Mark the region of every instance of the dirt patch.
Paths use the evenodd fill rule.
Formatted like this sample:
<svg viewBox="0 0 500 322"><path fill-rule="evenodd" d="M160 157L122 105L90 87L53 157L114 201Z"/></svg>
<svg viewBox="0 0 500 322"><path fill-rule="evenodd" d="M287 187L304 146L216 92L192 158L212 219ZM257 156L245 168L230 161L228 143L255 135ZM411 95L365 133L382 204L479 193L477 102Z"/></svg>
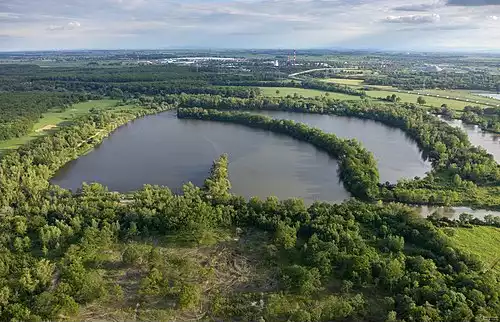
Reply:
<svg viewBox="0 0 500 322"><path fill-rule="evenodd" d="M103 321L195 321L206 320L214 298L225 297L230 298L239 294L274 292L278 290L277 273L273 263L268 263L265 254L270 238L268 234L256 231L250 231L229 236L212 245L178 245L174 242L163 244L157 240L150 242L138 242L145 248L140 250L143 256L143 262L130 266L123 266L121 259L122 250L115 250L113 256L109 256L110 264L98 266L107 283L120 286L121 296L113 295L82 307L78 315L70 321L84 321L88 322ZM195 285L199 288L201 297L200 303L194 307L184 310L177 307L176 300L172 295L140 295L141 285L153 265L169 283L171 288L176 283ZM148 247L154 245L160 254L153 262L149 262ZM158 284L164 288L166 284Z"/></svg>
<svg viewBox="0 0 500 322"><path fill-rule="evenodd" d="M41 132L50 130L57 127L57 125L51 124L49 125L47 125L41 128L36 130L35 132L39 133Z"/></svg>

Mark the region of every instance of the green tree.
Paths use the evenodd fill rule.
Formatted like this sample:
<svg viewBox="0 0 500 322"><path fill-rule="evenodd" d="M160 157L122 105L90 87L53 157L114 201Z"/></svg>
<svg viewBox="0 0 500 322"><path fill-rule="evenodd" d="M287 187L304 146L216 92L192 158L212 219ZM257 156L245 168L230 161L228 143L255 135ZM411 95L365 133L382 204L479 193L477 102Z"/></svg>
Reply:
<svg viewBox="0 0 500 322"><path fill-rule="evenodd" d="M303 295L309 295L314 292L320 289L321 285L320 276L319 272L316 268L308 269L302 266L297 265L293 265L285 268L282 272L282 281L285 287L291 291Z"/></svg>
<svg viewBox="0 0 500 322"><path fill-rule="evenodd" d="M141 259L141 252L139 248L138 248L136 244L131 244L127 246L122 255L122 260L124 264L129 265L135 265L140 263Z"/></svg>
<svg viewBox="0 0 500 322"><path fill-rule="evenodd" d="M453 184L457 187L463 186L462 185L462 181L461 177L457 174L456 173L453 177Z"/></svg>
<svg viewBox="0 0 500 322"><path fill-rule="evenodd" d="M426 104L426 100L421 96L420 95L417 99L417 104L421 105L425 105Z"/></svg>
<svg viewBox="0 0 500 322"><path fill-rule="evenodd" d="M297 239L296 233L296 229L293 227L291 227L282 222L279 222L277 228L276 227L275 237L274 239L276 244L284 248L285 249L291 249L295 247Z"/></svg>

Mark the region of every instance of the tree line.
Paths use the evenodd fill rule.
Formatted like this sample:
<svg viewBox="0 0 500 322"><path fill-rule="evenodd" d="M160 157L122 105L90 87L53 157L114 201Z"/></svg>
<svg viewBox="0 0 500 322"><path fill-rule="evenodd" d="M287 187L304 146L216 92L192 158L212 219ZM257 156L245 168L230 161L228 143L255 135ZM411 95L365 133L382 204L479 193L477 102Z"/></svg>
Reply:
<svg viewBox="0 0 500 322"><path fill-rule="evenodd" d="M392 86L408 90L435 88L444 89L459 89L476 90L493 91L498 92L500 89L500 76L481 71L477 71L465 73L461 73L442 71L438 73L428 72L415 72L403 73L399 70L387 73L384 77L372 76L365 78L365 84L377 85Z"/></svg>
<svg viewBox="0 0 500 322"><path fill-rule="evenodd" d="M199 107L207 109L240 110L281 110L308 113L322 113L371 119L401 129L417 142L425 157L433 163L433 170L427 177L410 180L401 180L398 184L390 183L381 184L379 198L388 201L397 201L416 204L454 205L472 205L480 207L497 208L499 203L498 195L500 184L500 167L484 149L472 146L464 132L443 122L423 109L412 104L403 104L383 105L370 102L352 102L340 101L327 98L316 99L296 98L264 98L242 99L203 95L166 95L165 100L170 104L182 107Z"/></svg>
<svg viewBox="0 0 500 322"><path fill-rule="evenodd" d="M402 104L384 105L371 102L340 101L326 98L320 99L264 98L240 99L217 96L199 95L182 95L178 96L164 96L168 103L183 107L194 107L235 110L284 110L311 113L322 113L370 119L401 129L416 141L436 170L452 170L460 175L462 179L472 181L478 184L500 184L500 168L493 158L483 149L472 146L468 139L466 133L443 122L423 109L411 104Z"/></svg>
<svg viewBox="0 0 500 322"><path fill-rule="evenodd" d="M42 115L42 114L52 108L59 108L63 110L67 108L72 104L88 100L92 96L88 95L68 94L44 92L7 92L5 93L0 93L0 141L6 140L22 136L31 131L34 125Z"/></svg>
<svg viewBox="0 0 500 322"><path fill-rule="evenodd" d="M221 112L214 110L195 109L179 109L177 114L179 118L189 118L205 120L211 120L236 123L286 134L296 139L310 143L328 153L338 160L339 166L339 176L347 190L354 196L366 200L372 199L377 195L379 179L378 167L372 154L365 149L360 143L353 139L341 139L333 134L328 134L316 128L310 127L304 124L288 120L277 120L264 116L245 113L237 113Z"/></svg>
<svg viewBox="0 0 500 322"><path fill-rule="evenodd" d="M110 192L100 184L84 185L74 194L54 186L45 187L36 200L20 200L15 207L3 207L0 223L3 232L0 244L0 318L6 321L36 321L68 319L76 315L81 307L109 298L117 301L126 293L119 283L101 272L106 269L106 254L117 245L122 245L124 250L114 264L123 269L131 268L140 272L140 286L132 305L123 309L140 314L160 300L173 304L168 312L182 315L201 307L207 320L327 321L338 320L361 321L440 321L444 322L475 321L500 315L500 286L498 277L475 257L457 250L447 237L430 222L418 217L410 208L398 205L377 205L352 201L338 205L317 202L308 208L298 199L280 201L273 196L261 201L255 197L248 201L229 193L227 156L221 156L214 164L202 189L187 183L182 195L175 195L166 187L148 186L127 196L129 202L123 203L120 194ZM191 243L202 243L203 236L217 229L233 230L237 228L245 235L264 232L269 236L261 264L276 272L277 286L267 291L253 291L250 283L246 289L230 288L203 289L206 280L180 274L171 276L169 268L183 262L153 245L142 251L137 245L143 241L170 236L186 236ZM195 268L183 263L185 274Z"/></svg>

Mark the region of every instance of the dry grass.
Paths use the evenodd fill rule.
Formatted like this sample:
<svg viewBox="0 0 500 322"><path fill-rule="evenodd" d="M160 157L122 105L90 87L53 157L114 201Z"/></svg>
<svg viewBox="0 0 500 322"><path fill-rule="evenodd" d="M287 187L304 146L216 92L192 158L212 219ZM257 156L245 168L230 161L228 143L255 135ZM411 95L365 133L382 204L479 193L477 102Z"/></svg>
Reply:
<svg viewBox="0 0 500 322"><path fill-rule="evenodd" d="M202 296L198 307L183 310L178 307L175 300L164 296L145 296L140 294L141 283L148 274L150 268L147 260L127 268L122 262L120 257L126 245L116 245L112 251L108 251L108 257L102 265L101 270L111 290L118 284L121 294L110 293L108 297L98 302L83 307L78 315L70 320L79 321L133 321L137 320L148 321L198 321L204 319L210 309L211 301L215 295L230 296L230 294L245 292L268 292L277 290L277 270L271 266L262 255L266 253L266 246L270 240L266 233L252 233L239 236L234 234L211 245L189 246L176 244L171 242L157 247L160 251L164 262L161 266L163 274L174 283L181 281L188 284L197 286L201 291ZM144 247L144 253L148 254L153 245L162 243L157 241L140 243L140 247Z"/></svg>
<svg viewBox="0 0 500 322"><path fill-rule="evenodd" d="M51 124L44 126L34 131L37 133L38 133L50 130L57 127L57 125Z"/></svg>

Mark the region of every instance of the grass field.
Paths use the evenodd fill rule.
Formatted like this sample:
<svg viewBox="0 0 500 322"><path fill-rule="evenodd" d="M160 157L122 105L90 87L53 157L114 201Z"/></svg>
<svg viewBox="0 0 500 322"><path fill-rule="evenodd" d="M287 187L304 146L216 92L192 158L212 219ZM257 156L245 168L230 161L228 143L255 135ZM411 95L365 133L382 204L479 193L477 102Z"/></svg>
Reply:
<svg viewBox="0 0 500 322"><path fill-rule="evenodd" d="M276 97L284 97L288 95L292 95L297 94L305 97L309 97L324 96L327 92L329 97L342 100L358 100L361 98L357 96L339 93L322 91L318 90L297 88L279 87L260 87L261 91L262 91L263 95L267 96ZM275 92L279 91L279 93Z"/></svg>
<svg viewBox="0 0 500 322"><path fill-rule="evenodd" d="M450 107L456 110L463 110L464 107L468 105L481 105L485 104L500 105L500 100L481 96L473 93L468 90L448 90L430 89L412 92L421 92L421 95L416 94L418 93L397 92L398 88L392 86L374 85L365 85L363 80L353 79L331 78L327 78L320 81L347 85L357 89L368 87L374 89L371 91L367 91L368 96L375 98L395 94L402 98L402 102L416 103L417 96L423 96L427 102L426 106L441 106L442 104L446 104ZM424 94L436 95L440 97L428 96Z"/></svg>
<svg viewBox="0 0 500 322"><path fill-rule="evenodd" d="M407 93L391 91L386 91L375 90L371 91L366 92L369 97L375 98L382 97L386 97L395 94L401 98L402 102L414 103L416 104L418 96L423 96L426 102L426 106L431 107L439 107L443 104L447 104L449 108L459 111L463 110L465 106L472 104L469 102L460 101L438 97L436 97Z"/></svg>
<svg viewBox="0 0 500 322"><path fill-rule="evenodd" d="M500 100L498 100L474 94L468 90L441 90L436 89L432 90L424 90L423 92L447 97L446 96L463 99L469 99L473 103L482 104L480 103L493 104L495 105L500 104Z"/></svg>
<svg viewBox="0 0 500 322"><path fill-rule="evenodd" d="M362 80L356 79L352 79L334 78L329 78L325 79L321 79L321 81L329 83L333 83L345 85L355 86L359 86L363 84L365 82Z"/></svg>
<svg viewBox="0 0 500 322"><path fill-rule="evenodd" d="M43 114L43 117L34 125L32 132L22 137L0 142L0 154L7 150L16 148L40 136L44 135L64 122L70 121L76 117L88 113L93 108L102 109L106 109L114 107L118 101L114 100L98 100L96 101L90 101L76 104L64 111L56 110L52 110Z"/></svg>
<svg viewBox="0 0 500 322"><path fill-rule="evenodd" d="M478 226L471 229L467 228L458 228L454 229L455 233L451 238L459 249L475 254L490 268L494 266L495 271L500 274L500 263L494 264L500 260L500 228Z"/></svg>

